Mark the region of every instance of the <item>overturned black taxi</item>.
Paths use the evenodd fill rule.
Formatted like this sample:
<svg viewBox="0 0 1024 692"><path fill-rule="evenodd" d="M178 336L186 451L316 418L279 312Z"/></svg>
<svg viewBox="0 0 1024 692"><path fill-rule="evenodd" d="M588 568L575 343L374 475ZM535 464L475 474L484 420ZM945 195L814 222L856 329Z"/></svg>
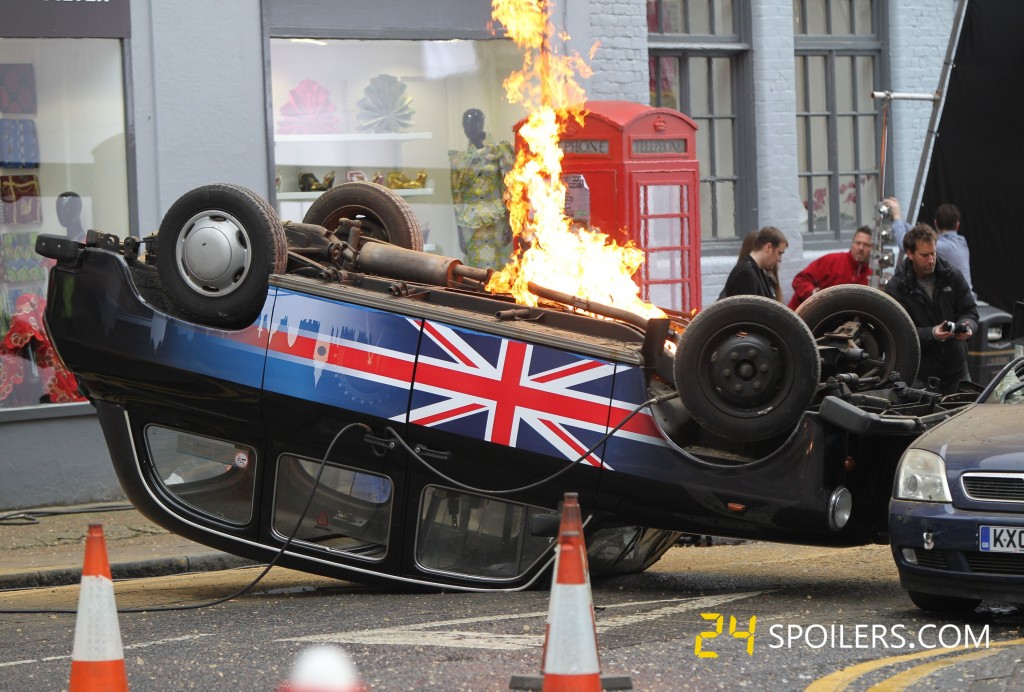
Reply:
<svg viewBox="0 0 1024 692"><path fill-rule="evenodd" d="M834 546L886 541L888 506L897 460L914 437L975 399L974 391L947 395L909 388L921 357L913 326L901 308L878 290L843 285L816 294L795 313L774 301L748 296L722 300L696 314L646 319L535 286L540 305L528 308L485 290L487 271L423 252L419 223L399 196L371 182L337 184L316 200L302 222L282 222L264 199L242 187L212 183L187 192L167 212L157 233L143 240L90 230L85 244L41 235L36 251L54 259L45 318L55 347L98 413L117 474L129 498L147 516L172 531L232 553L339 578L465 590L526 588L551 562L550 525L565 491L578 492L585 520L591 570L595 575L643 570L657 560L682 532Z"/></svg>

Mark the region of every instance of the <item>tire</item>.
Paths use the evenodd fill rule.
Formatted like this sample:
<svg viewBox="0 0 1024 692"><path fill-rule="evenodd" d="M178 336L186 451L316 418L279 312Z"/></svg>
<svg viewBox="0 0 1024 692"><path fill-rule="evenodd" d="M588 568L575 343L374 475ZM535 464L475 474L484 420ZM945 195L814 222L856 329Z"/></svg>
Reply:
<svg viewBox="0 0 1024 692"><path fill-rule="evenodd" d="M265 303L269 278L272 273L284 273L287 263L287 246L285 234L278 216L266 200L247 188L226 184L212 184L196 188L184 194L168 209L161 222L158 233L157 269L165 291L188 315L209 326L225 328L242 328L253 323Z"/></svg>
<svg viewBox="0 0 1024 692"><path fill-rule="evenodd" d="M908 591L908 595L915 606L922 610L933 612L941 612L955 614L966 614L972 612L981 603L981 599L937 595L913 591Z"/></svg>
<svg viewBox="0 0 1024 692"><path fill-rule="evenodd" d="M423 251L423 240L420 226L410 207L401 196L389 188L372 182L358 181L341 183L329 189L317 198L306 212L302 222L321 226L331 231L336 230L341 219L362 220L364 235L408 249Z"/></svg>
<svg viewBox="0 0 1024 692"><path fill-rule="evenodd" d="M741 441L756 441L770 438L793 428L813 399L819 381L820 363L815 342L806 324L785 306L774 300L758 296L744 295L719 300L697 314L681 335L674 362L674 379L684 405L700 426L715 435Z"/></svg>
<svg viewBox="0 0 1024 692"><path fill-rule="evenodd" d="M876 376L883 380L895 370L906 383L912 383L917 375L921 357L921 350L914 323L899 303L882 291L862 285L837 285L814 294L798 307L796 312L807 324L817 340L855 318L861 320L861 327L853 343L868 354L868 359L858 363L842 361L825 369L825 376L846 372L854 373L862 378Z"/></svg>

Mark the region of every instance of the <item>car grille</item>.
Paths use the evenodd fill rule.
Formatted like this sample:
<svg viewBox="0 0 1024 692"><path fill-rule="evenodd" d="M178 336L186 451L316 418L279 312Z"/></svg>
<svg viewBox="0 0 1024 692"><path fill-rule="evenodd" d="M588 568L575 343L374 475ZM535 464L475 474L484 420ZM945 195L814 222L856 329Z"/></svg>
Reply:
<svg viewBox="0 0 1024 692"><path fill-rule="evenodd" d="M1003 502L1024 502L1024 474L993 474L967 473L962 476L962 485L967 496L972 499L984 501Z"/></svg>
<svg viewBox="0 0 1024 692"><path fill-rule="evenodd" d="M1024 575L1024 554L1006 553L970 552L964 554L972 572L980 573L999 574Z"/></svg>
<svg viewBox="0 0 1024 692"><path fill-rule="evenodd" d="M932 550L914 549L916 559L919 566L936 569L946 569L948 565L945 552L941 550Z"/></svg>

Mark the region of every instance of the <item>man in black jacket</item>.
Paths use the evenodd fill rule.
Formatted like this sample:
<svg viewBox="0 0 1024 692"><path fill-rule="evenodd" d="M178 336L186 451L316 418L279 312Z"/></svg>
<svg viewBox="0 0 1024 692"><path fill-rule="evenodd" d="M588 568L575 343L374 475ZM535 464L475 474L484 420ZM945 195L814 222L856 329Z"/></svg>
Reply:
<svg viewBox="0 0 1024 692"><path fill-rule="evenodd" d="M916 326L921 348L921 364L914 385L920 387L933 377L939 380L939 391L945 394L956 391L959 381L970 379L967 364L967 341L978 328L978 309L969 286L961 273L935 252L937 233L928 224L918 224L905 235L903 245L906 256L885 287L885 291L900 303L910 316Z"/></svg>
<svg viewBox="0 0 1024 692"><path fill-rule="evenodd" d="M754 236L750 253L740 257L729 275L719 298L748 294L777 299L774 280L771 276L777 269L788 246L788 242L780 230L771 226L760 229Z"/></svg>

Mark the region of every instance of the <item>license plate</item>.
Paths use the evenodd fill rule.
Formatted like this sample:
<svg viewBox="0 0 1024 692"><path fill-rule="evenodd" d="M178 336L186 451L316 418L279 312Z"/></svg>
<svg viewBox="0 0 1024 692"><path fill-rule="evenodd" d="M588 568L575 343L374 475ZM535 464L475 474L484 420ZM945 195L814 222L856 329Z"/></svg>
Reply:
<svg viewBox="0 0 1024 692"><path fill-rule="evenodd" d="M980 551L989 552L1024 553L1024 528L1009 527L983 526L980 528L979 545Z"/></svg>

